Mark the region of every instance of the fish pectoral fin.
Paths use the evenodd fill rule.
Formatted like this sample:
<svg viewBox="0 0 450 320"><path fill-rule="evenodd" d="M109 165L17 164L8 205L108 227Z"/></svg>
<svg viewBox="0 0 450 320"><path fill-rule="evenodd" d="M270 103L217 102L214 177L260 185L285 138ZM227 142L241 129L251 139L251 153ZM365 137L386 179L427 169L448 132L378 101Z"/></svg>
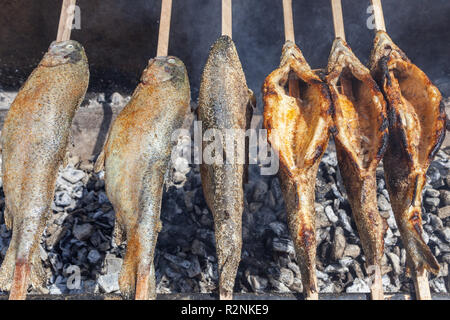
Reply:
<svg viewBox="0 0 450 320"><path fill-rule="evenodd" d="M64 168L66 168L68 166L69 162L69 157L68 152L66 152L63 159L62 166Z"/></svg>
<svg viewBox="0 0 450 320"><path fill-rule="evenodd" d="M254 111L256 107L256 99L254 94L252 90L248 89L249 97L249 99L246 108L246 130L250 129ZM244 170L243 185L248 183L249 178L249 174L248 172L250 159L249 154L249 137L245 137L245 159Z"/></svg>
<svg viewBox="0 0 450 320"><path fill-rule="evenodd" d="M117 246L119 246L126 240L125 236L126 236L122 227L118 221L116 220L114 227L113 234L114 241Z"/></svg>
<svg viewBox="0 0 450 320"><path fill-rule="evenodd" d="M97 173L104 169L105 153L105 152L103 149L102 151L99 155L95 163L94 168L94 172Z"/></svg>
<svg viewBox="0 0 450 320"><path fill-rule="evenodd" d="M253 111L256 107L256 97L252 90L250 89L248 89L249 98L248 105L247 107L251 107L252 110L251 111L253 114Z"/></svg>
<svg viewBox="0 0 450 320"><path fill-rule="evenodd" d="M157 222L156 230L158 233L161 232L161 231L163 227L162 222L159 218Z"/></svg>
<svg viewBox="0 0 450 320"><path fill-rule="evenodd" d="M13 218L9 211L8 207L6 206L5 205L4 214L4 218L6 226L8 230L12 230L13 222Z"/></svg>

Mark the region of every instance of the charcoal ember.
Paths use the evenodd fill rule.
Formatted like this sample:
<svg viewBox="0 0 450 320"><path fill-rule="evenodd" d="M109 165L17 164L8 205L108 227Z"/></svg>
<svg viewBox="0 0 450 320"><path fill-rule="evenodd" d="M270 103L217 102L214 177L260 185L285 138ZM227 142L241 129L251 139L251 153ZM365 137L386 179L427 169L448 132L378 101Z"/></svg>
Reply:
<svg viewBox="0 0 450 320"><path fill-rule="evenodd" d="M49 275L47 289L52 294L75 293L119 293L118 280L127 243L115 243L113 233L115 222L115 213L105 194L104 177L93 173L93 162L74 159L69 166L60 170L55 191L64 202L53 202L50 217L42 238L40 253L44 268ZM158 284L158 293L175 293L187 290L206 293L216 292L218 276L215 249L214 224L203 195L198 165L194 165L186 176L187 180L181 189L171 188L164 193L161 216L163 228L158 237L155 265ZM235 291L244 292L303 292L301 276L288 229L283 197L277 176L261 177L257 171L250 170L250 183L246 188L246 207L243 217L243 231L242 270L247 270L251 265L254 270L247 275L242 271L237 274ZM368 292L365 268L365 259L336 162L336 155L332 148L328 148L322 160L317 178L315 209L316 213L317 271L318 285L321 293ZM423 194L424 202L423 220L425 232L424 236L441 266L438 277L430 277L431 292L442 292L449 289L450 239L450 178L448 158L450 148L443 153L439 153L428 172L428 183ZM387 193L382 166L377 171L377 194L380 213L387 221L389 228L385 242L385 259L382 271L385 291L391 293L411 290L410 278L406 277L406 252L403 247ZM0 258L4 257L12 234L3 222L4 198L0 191ZM82 279L80 289L69 289L66 284L70 276L65 270L70 266L79 267ZM335 233L342 234L344 241L335 240ZM333 251L340 245L336 258Z"/></svg>

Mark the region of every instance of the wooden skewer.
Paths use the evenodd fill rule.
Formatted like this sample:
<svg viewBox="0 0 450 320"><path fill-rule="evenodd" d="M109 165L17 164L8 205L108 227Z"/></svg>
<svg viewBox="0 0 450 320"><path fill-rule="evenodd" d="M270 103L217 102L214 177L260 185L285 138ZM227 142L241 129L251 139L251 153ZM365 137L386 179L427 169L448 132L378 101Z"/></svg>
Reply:
<svg viewBox="0 0 450 320"><path fill-rule="evenodd" d="M426 270L424 270L421 272L414 270L412 262L410 263L411 269L411 274L413 278L415 288L416 296L417 300L430 300L431 296L430 289L428 281L428 274ZM384 18L382 7L381 0L371 0L374 9L375 21L375 26L377 31L386 31L385 23Z"/></svg>
<svg viewBox="0 0 450 320"><path fill-rule="evenodd" d="M386 31L385 23L384 18L382 7L381 0L371 0L374 9L375 21L375 26L377 31Z"/></svg>
<svg viewBox="0 0 450 320"><path fill-rule="evenodd" d="M295 38L293 18L292 0L283 0L284 27L285 29L285 41L291 41L295 44ZM289 95L293 97L300 98L300 92L298 80L294 73L289 74Z"/></svg>
<svg viewBox="0 0 450 320"><path fill-rule="evenodd" d="M168 54L169 41L170 29L171 20L172 0L162 0L162 1L159 32L157 50L157 56L167 56Z"/></svg>
<svg viewBox="0 0 450 320"><path fill-rule="evenodd" d="M293 15L292 4L292 0L283 0L283 5L285 36L285 40L287 41L291 41L295 43L295 35L294 30Z"/></svg>
<svg viewBox="0 0 450 320"><path fill-rule="evenodd" d="M75 13L75 8L76 0L63 0L58 30L57 37L58 42L70 40L71 33L73 21Z"/></svg>
<svg viewBox="0 0 450 320"><path fill-rule="evenodd" d="M413 279L415 290L416 299L419 300L431 300L431 294L428 279L428 274L427 270L423 270L422 272L418 272L420 271L414 269L414 264L413 264L409 255L407 255L407 264L409 267L411 276Z"/></svg>
<svg viewBox="0 0 450 320"><path fill-rule="evenodd" d="M380 265L369 266L367 270L372 281L370 289L371 291L371 296L372 300L383 300L384 298L381 269ZM332 11L333 15L333 21L335 33L335 38L340 38L345 41L345 32L343 18L342 5L341 0L331 0ZM347 88L351 88L351 83L345 84L345 79L341 79L341 89L344 90ZM345 94L351 94L350 92Z"/></svg>
<svg viewBox="0 0 450 320"><path fill-rule="evenodd" d="M346 40L345 36L345 32L343 18L342 7L341 0L331 0L332 11L333 15L333 21L334 25L335 35L336 38L340 38L345 41Z"/></svg>
<svg viewBox="0 0 450 320"><path fill-rule="evenodd" d="M431 294L428 279L428 272L424 269L423 272L413 271L414 285L415 286L416 298L418 300L431 300Z"/></svg>
<svg viewBox="0 0 450 320"><path fill-rule="evenodd" d="M226 35L232 38L232 0L222 0L222 35Z"/></svg>
<svg viewBox="0 0 450 320"><path fill-rule="evenodd" d="M375 267L371 276L373 277L372 279L372 283L370 288L371 292L371 299L374 300L384 300L384 296L382 280L382 274L380 265L375 266Z"/></svg>

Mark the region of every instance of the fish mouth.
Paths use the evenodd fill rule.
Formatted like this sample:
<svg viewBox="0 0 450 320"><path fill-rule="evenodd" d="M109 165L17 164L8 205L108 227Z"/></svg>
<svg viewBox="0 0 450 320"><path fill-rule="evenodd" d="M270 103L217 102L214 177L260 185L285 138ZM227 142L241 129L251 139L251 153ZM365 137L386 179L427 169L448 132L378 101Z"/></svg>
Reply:
<svg viewBox="0 0 450 320"><path fill-rule="evenodd" d="M147 67L144 71L141 80L142 84L147 84L156 82L160 82L159 83L177 79L184 79L184 75L186 71L184 64L179 58L172 56L166 56L164 57L156 57L149 60Z"/></svg>

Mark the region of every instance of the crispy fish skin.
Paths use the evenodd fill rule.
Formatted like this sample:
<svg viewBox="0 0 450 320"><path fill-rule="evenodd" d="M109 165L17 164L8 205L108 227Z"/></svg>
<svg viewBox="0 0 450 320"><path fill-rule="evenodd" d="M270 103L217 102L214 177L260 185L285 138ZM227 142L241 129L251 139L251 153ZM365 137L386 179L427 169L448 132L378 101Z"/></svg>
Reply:
<svg viewBox="0 0 450 320"><path fill-rule="evenodd" d="M190 109L190 87L186 69L182 61L175 57L158 57L150 61L130 101L120 113L112 125L106 144L96 163L95 170L100 171L104 164L105 172L105 183L107 195L114 207L116 214L115 236L118 243L125 237L127 241L127 249L119 280L120 289L123 296L129 299L146 300L156 298L156 289L154 265L154 254L158 234L161 229L160 212L163 192L164 176L168 169L173 144L172 134L183 126L183 121Z"/></svg>
<svg viewBox="0 0 450 320"><path fill-rule="evenodd" d="M69 139L71 123L75 113L84 98L89 83L89 72L87 59L83 47L76 41L52 42L41 61L21 89L11 106L6 117L1 137L3 162L2 163L4 191L6 200L5 219L8 228L12 229L12 238L0 272L0 285L3 290L10 290L10 299L25 299L30 280L34 287L40 288L45 278L42 268L38 247L40 239L46 224L54 194L54 190L59 166L63 163Z"/></svg>
<svg viewBox="0 0 450 320"><path fill-rule="evenodd" d="M280 66L267 77L263 86L264 114L264 126L268 131L268 140L275 151L279 153L280 165L279 177L286 205L289 229L293 239L301 274L306 297L316 299L318 292L315 266L316 262L315 211L314 203L315 197L315 184L318 167L321 159L327 147L332 123L332 106L327 86L310 68L298 47L293 43L288 41L284 46ZM285 87L292 72L297 78L297 83L301 84L299 93L291 89L291 96L286 92Z"/></svg>
<svg viewBox="0 0 450 320"><path fill-rule="evenodd" d="M245 76L233 41L227 36L221 36L212 46L203 72L199 95L198 117L202 124L203 136L208 129L217 129L222 141L225 141L225 129L247 130L250 126L250 122L253 110L254 98L247 86ZM232 299L235 278L241 257L242 237L242 215L244 208L244 197L243 188L246 166L235 161L228 162L225 158L222 164L209 164L203 161L200 168L203 191L207 203L214 217L219 276L219 291L221 299ZM203 149L207 146L207 142L203 142Z"/></svg>
<svg viewBox="0 0 450 320"><path fill-rule="evenodd" d="M441 94L424 73L408 59L406 55L396 46L385 32L379 31L375 38L370 64L372 73L382 89L388 103L389 123L389 141L383 162L387 187L398 227L408 255L408 266L415 271L423 272L425 269L435 274L439 273L439 265L432 253L424 241L422 235L423 231L421 213L422 191L426 181L426 173L431 161L444 140L446 116L441 101Z"/></svg>
<svg viewBox="0 0 450 320"><path fill-rule="evenodd" d="M376 169L384 154L388 141L388 125L386 111L386 104L382 93L373 79L369 71L355 56L344 40L338 38L334 41L329 61L326 80L329 85L331 95L335 110L334 123L337 129L335 139L339 167L359 233L366 258L367 266L381 270L381 260L384 249L384 236L387 225L378 212L376 189ZM379 284L381 284L381 274L379 271ZM383 291L380 287L378 292Z"/></svg>

